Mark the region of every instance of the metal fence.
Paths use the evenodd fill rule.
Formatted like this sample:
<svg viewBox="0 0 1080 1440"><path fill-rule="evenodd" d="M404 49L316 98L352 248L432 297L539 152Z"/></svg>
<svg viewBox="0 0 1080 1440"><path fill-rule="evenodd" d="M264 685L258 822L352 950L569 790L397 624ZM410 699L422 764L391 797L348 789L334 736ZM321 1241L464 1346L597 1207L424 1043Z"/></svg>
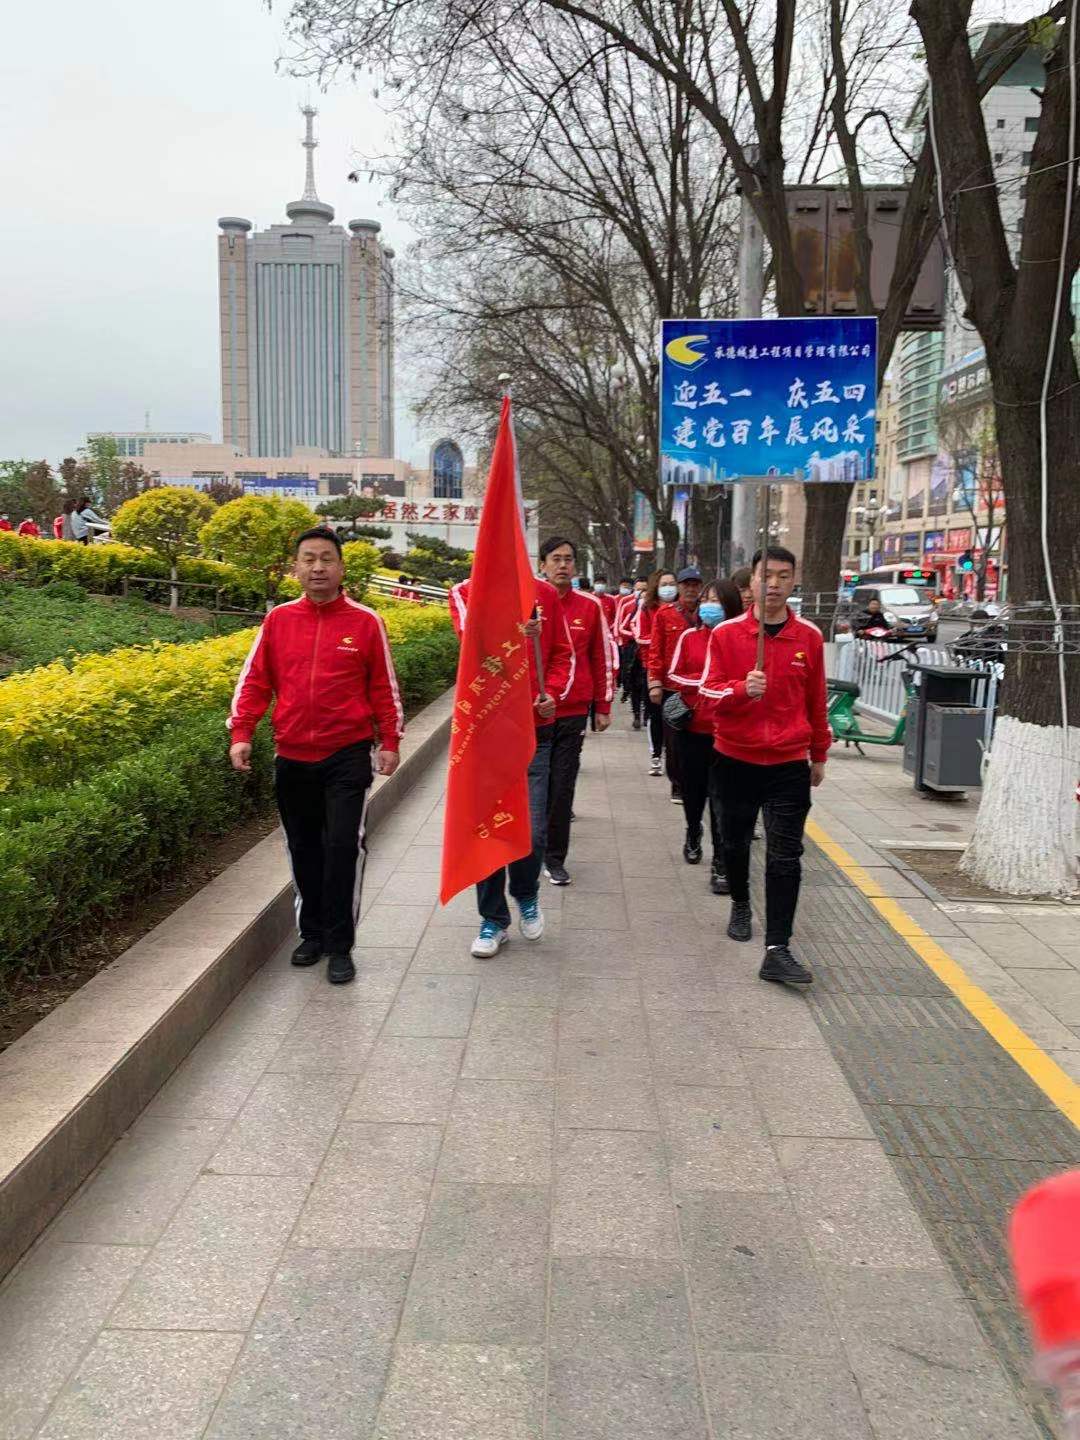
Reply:
<svg viewBox="0 0 1080 1440"><path fill-rule="evenodd" d="M369 583L372 590L387 596L409 600L416 603L446 605L449 593L447 588L419 582L408 581L404 586L399 581L378 575L373 575Z"/></svg>

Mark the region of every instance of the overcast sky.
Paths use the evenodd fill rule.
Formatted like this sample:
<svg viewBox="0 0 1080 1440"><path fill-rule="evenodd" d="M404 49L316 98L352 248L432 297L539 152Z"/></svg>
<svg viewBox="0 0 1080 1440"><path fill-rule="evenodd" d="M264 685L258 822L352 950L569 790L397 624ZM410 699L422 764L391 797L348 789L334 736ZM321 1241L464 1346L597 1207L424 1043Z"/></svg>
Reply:
<svg viewBox="0 0 1080 1440"><path fill-rule="evenodd" d="M0 195L4 212L0 232L0 458L60 458L75 451L88 430L141 429L148 408L152 427L202 430L221 440L217 325L216 218L241 214L260 227L286 220L283 206L303 193L303 84L274 71L282 47L281 8L269 15L260 0L187 0L180 6L155 0L57 0L8 7L0 72ZM340 86L327 95L311 92L318 109L317 181L320 197L335 207L337 223L366 216L382 221L384 239L400 251L408 237L374 186L346 182L356 152L379 151L387 124L365 89ZM407 411L408 396L398 394L397 449L402 458L424 461Z"/></svg>

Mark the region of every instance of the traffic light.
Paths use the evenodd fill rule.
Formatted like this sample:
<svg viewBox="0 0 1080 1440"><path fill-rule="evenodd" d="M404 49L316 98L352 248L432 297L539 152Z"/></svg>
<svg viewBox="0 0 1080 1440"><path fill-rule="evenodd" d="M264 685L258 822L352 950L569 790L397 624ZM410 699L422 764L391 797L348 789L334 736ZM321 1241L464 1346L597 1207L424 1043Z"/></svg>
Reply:
<svg viewBox="0 0 1080 1440"><path fill-rule="evenodd" d="M959 560L957 568L962 572L970 572L974 570L975 564L971 549L964 551Z"/></svg>

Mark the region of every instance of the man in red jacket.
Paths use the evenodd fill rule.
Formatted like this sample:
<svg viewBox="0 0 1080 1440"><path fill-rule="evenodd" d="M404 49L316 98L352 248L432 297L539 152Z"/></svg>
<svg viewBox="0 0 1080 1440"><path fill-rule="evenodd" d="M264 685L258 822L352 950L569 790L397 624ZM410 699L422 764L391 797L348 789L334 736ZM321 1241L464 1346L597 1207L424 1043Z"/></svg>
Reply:
<svg viewBox="0 0 1080 1440"><path fill-rule="evenodd" d="M686 629L696 627L700 624L697 613L703 584L701 572L696 566L686 566L676 574L677 598L674 603L661 604L655 611L646 662L649 700L654 705L661 705L671 692L667 679L676 646L681 635ZM672 803L680 803L682 799L681 772L675 734L665 720L663 732Z"/></svg>
<svg viewBox="0 0 1080 1440"><path fill-rule="evenodd" d="M749 884L750 845L758 812L763 806L767 814L765 955L759 974L762 979L803 986L812 982L812 973L793 956L789 948L800 887L804 826L811 802L810 791L822 783L831 734L826 715L826 692L823 639L817 628L794 613L786 604L795 585L796 557L784 547L770 547L754 556L753 587L756 603L745 615L717 626L712 633L700 694L712 712L726 869L733 905L727 933L733 939L746 942L753 937ZM757 668L758 609L763 564L766 582L764 668Z"/></svg>
<svg viewBox="0 0 1080 1440"><path fill-rule="evenodd" d="M344 571L341 544L334 530L319 526L298 537L294 573L304 593L301 599L277 606L266 616L241 671L227 724L231 735L230 760L236 770L249 771L253 731L275 695L273 727L277 751L275 789L295 884L300 941L291 963L309 967L326 955L330 983L345 984L356 976L352 958L366 850L364 838L367 797L375 773L391 775L397 767L404 718L385 628L376 612L350 599L342 590ZM376 731L379 745L372 762Z"/></svg>
<svg viewBox="0 0 1080 1440"><path fill-rule="evenodd" d="M544 918L539 905L539 883L547 837L548 789L557 703L568 694L574 671L574 655L566 625L560 613L557 591L548 583L537 579L535 614L524 627L529 653L530 676L536 728L536 748L527 772L532 846L530 854L485 878L476 887L481 926L471 948L476 958L492 958L508 940L511 917L506 895L507 886L520 911L519 928L524 939L538 941L544 933ZM459 640L464 633L470 585L469 580L454 586L449 597L450 611ZM533 636L539 636L543 677L537 675L533 644Z"/></svg>
<svg viewBox="0 0 1080 1440"><path fill-rule="evenodd" d="M574 649L575 668L569 691L557 707L552 748L545 869L552 885L565 886L572 882L564 866L569 845L572 808L582 746L590 707L595 706L596 728L599 733L609 728L614 685L611 641L603 612L596 597L573 587L577 556L575 544L561 537L548 538L540 548L541 569L558 593L559 609L566 622Z"/></svg>

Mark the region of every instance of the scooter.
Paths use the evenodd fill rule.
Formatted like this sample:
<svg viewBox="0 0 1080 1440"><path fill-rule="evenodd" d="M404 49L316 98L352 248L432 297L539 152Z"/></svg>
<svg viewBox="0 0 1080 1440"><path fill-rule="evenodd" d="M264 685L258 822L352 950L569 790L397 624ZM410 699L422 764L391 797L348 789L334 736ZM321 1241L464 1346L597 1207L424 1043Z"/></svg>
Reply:
<svg viewBox="0 0 1080 1440"><path fill-rule="evenodd" d="M915 692L915 676L917 669L910 657L917 652L917 646L910 644L874 662L880 665L900 661L904 663L905 702L894 728L889 734L872 733L861 728L854 704L861 694L858 683L827 677L827 716L834 739L843 741L846 747L852 745L863 755L862 745L893 746L904 744L908 703Z"/></svg>

